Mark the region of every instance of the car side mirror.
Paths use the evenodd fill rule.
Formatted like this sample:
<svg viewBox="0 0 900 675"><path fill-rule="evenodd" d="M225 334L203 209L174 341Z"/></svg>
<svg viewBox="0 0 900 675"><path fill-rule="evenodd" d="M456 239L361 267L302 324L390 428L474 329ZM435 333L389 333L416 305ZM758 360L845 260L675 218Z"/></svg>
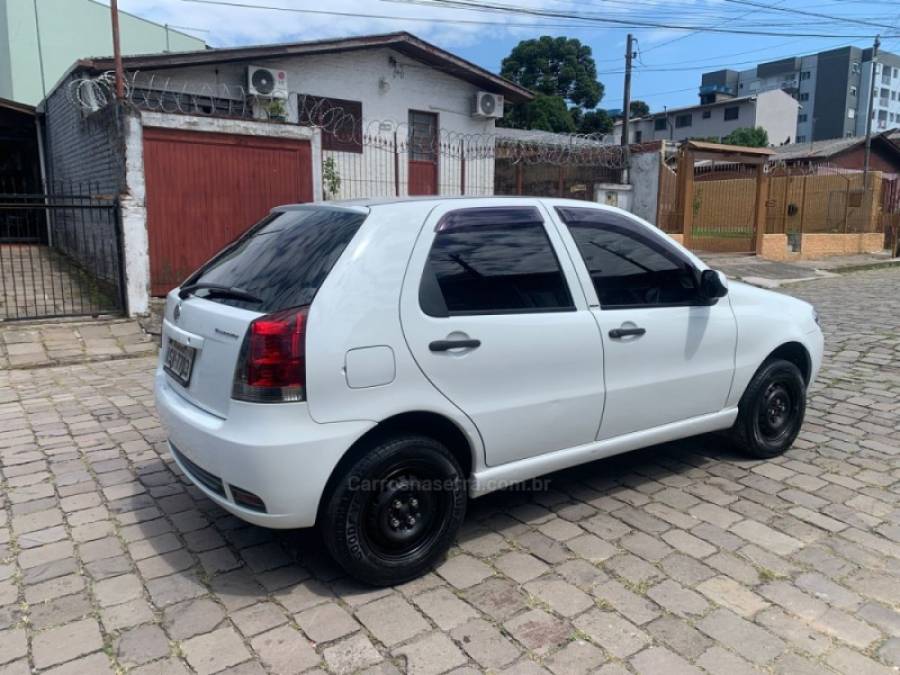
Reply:
<svg viewBox="0 0 900 675"><path fill-rule="evenodd" d="M706 299L711 300L723 297L728 293L727 286L723 283L718 271L710 269L702 270L700 277L700 294Z"/></svg>

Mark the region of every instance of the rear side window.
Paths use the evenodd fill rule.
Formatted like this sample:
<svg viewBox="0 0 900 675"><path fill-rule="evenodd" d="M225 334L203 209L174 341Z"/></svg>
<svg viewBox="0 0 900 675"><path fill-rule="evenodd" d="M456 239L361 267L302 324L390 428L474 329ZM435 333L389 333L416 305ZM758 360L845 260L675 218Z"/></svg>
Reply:
<svg viewBox="0 0 900 675"><path fill-rule="evenodd" d="M574 310L572 299L540 214L535 207L459 209L445 215L436 228L436 233L426 264L420 289L420 300L423 310L430 315L523 313Z"/></svg>
<svg viewBox="0 0 900 675"><path fill-rule="evenodd" d="M337 260L366 218L366 214L328 209L311 208L272 213L216 256L185 283L209 283L241 289L260 299L262 303L251 303L224 296L210 295L205 298L229 305L266 313L309 304Z"/></svg>
<svg viewBox="0 0 900 675"><path fill-rule="evenodd" d="M690 262L675 249L659 238L643 231L641 226L618 214L576 207L560 207L556 210L568 228L587 267L601 306L606 309L633 307L690 304L698 300L694 269Z"/></svg>

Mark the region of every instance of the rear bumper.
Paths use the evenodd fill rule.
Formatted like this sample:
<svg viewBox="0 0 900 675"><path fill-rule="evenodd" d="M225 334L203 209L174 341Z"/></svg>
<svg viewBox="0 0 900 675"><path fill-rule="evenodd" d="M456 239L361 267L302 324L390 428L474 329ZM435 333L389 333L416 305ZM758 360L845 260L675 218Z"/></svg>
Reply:
<svg viewBox="0 0 900 675"><path fill-rule="evenodd" d="M176 448L173 457L180 468L205 495L235 516L257 525L278 529L308 527L315 524L319 501L328 478L345 451L374 423L363 421L320 424L311 420L306 403L262 404L231 402L228 419L222 419L204 411L186 400L170 387L166 375L158 370L155 382L156 405L162 422L168 432L170 449ZM265 512L244 507L234 501L234 487L256 494L265 504Z"/></svg>

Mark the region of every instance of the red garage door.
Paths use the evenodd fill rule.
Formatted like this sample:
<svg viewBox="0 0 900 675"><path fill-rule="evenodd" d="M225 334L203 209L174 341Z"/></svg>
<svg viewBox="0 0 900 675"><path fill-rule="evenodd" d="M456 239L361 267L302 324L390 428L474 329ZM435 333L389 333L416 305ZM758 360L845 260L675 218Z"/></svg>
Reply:
<svg viewBox="0 0 900 675"><path fill-rule="evenodd" d="M152 295L164 295L219 250L264 216L272 207L283 204L312 201L311 152L309 142L247 136L146 128L144 132L144 163Z"/></svg>

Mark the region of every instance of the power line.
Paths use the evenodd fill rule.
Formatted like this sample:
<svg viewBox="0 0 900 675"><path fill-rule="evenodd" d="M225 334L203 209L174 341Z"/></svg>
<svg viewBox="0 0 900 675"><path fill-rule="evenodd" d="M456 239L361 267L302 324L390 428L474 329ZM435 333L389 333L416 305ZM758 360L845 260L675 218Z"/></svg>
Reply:
<svg viewBox="0 0 900 675"><path fill-rule="evenodd" d="M450 9L471 9L477 11L495 11L542 17L588 21L600 24L607 24L625 27L657 28L726 34L786 37L849 38L854 39L869 37L869 34L850 33L791 33L783 31L746 30L737 28L705 27L631 19L627 20L551 11L511 6L480 3L478 6L466 0L381 0L401 4L413 4L431 7L442 7ZM900 37L899 33L884 37Z"/></svg>

